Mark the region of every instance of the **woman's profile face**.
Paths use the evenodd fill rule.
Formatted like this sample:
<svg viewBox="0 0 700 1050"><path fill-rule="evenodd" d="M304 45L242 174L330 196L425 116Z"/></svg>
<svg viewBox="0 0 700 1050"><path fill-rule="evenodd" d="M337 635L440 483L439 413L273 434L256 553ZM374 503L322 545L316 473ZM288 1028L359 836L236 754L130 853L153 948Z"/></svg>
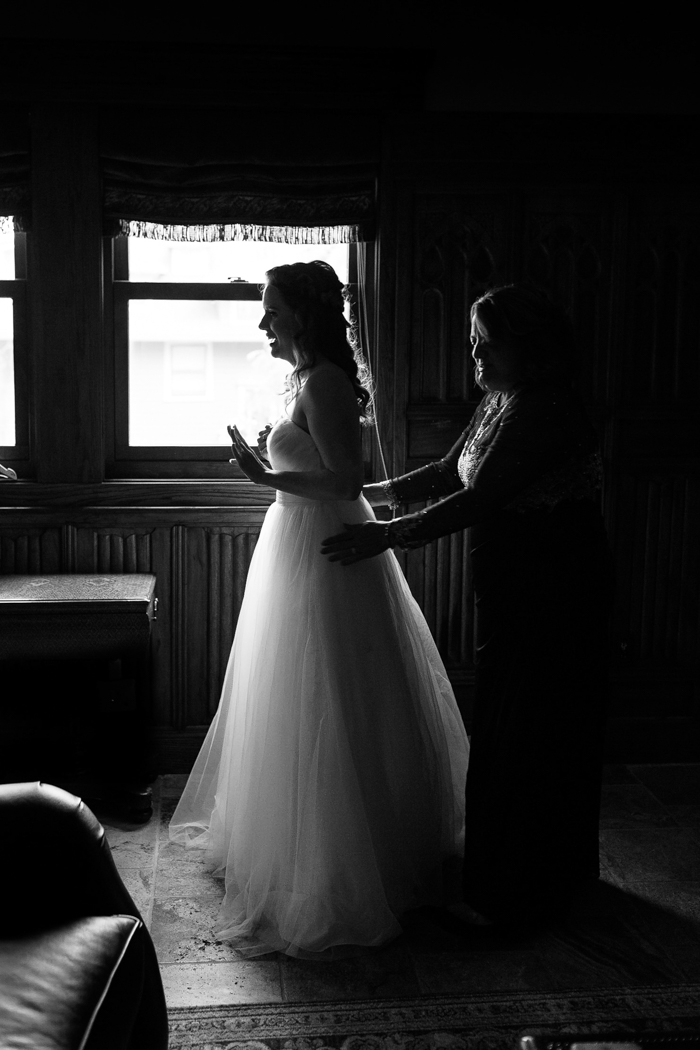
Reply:
<svg viewBox="0 0 700 1050"><path fill-rule="evenodd" d="M522 355L519 350L502 342L490 338L488 333L475 316L472 321L470 341L472 357L476 367L475 371L477 384L483 389L490 392L509 392L523 377Z"/></svg>
<svg viewBox="0 0 700 1050"><path fill-rule="evenodd" d="M294 343L295 337L299 330L299 321L293 309L289 307L281 293L274 285L267 284L264 289L262 301L264 313L258 327L264 332L269 341L271 356L285 360L294 366L296 362L296 356Z"/></svg>

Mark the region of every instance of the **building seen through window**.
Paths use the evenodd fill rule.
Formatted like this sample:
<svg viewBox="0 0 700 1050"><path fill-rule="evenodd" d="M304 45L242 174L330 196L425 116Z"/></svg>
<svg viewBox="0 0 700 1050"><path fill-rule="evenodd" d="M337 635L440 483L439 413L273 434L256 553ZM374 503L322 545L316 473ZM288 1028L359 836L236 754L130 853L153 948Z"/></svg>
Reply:
<svg viewBox="0 0 700 1050"><path fill-rule="evenodd" d="M128 301L128 446L213 446L230 444L226 425L235 423L250 442L257 439L257 433L264 425L275 421L284 409L285 381L290 365L271 357L268 343L258 326L262 316L260 288L267 269L285 263L323 259L333 267L342 283L348 283L349 257L348 244L295 245L249 241L209 242L181 242L128 238L128 279L134 290ZM216 285L227 287L217 299ZM190 285L179 294L178 285Z"/></svg>

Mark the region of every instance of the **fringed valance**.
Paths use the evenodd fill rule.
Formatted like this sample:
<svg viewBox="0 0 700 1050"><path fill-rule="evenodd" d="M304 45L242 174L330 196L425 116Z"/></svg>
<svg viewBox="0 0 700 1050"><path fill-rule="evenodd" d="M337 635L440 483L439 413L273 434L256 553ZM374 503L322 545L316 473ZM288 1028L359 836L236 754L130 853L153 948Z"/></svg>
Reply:
<svg viewBox="0 0 700 1050"><path fill-rule="evenodd" d="M164 224L138 221L120 220L117 225L117 235L158 240L198 242L227 241L250 241L293 244L330 244L353 243L363 240L360 226L305 227L247 225L241 224L193 225Z"/></svg>
<svg viewBox="0 0 700 1050"><path fill-rule="evenodd" d="M108 107L103 111L101 148L106 233L180 240L262 240L293 243L333 243L373 239L375 232L379 134L376 119L370 115L339 115L326 112L294 114L221 109L140 110Z"/></svg>

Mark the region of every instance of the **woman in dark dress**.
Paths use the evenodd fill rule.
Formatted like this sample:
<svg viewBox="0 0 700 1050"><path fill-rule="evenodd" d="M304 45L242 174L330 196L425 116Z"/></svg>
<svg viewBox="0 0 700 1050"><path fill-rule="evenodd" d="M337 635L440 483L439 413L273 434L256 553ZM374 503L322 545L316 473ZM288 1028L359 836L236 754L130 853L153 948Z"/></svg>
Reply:
<svg viewBox="0 0 700 1050"><path fill-rule="evenodd" d="M573 331L567 318L540 292L512 284L487 293L473 305L471 339L477 382L487 392L465 432L444 458L392 481L366 486L365 493L374 505L438 500L426 509L385 522L366 522L326 541L323 550L333 559L347 565L395 545L408 550L468 527L476 608L476 685L466 800L464 903L453 911L470 922L529 922L562 912L578 882L598 877L598 820L607 684L607 617L609 590L609 555L599 507L601 468L595 435L572 384Z"/></svg>

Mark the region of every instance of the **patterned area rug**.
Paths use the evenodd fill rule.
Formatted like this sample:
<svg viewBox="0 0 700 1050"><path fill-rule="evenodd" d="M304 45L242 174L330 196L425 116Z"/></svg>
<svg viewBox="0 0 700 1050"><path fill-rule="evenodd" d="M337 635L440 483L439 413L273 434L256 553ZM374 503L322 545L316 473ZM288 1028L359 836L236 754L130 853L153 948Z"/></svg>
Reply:
<svg viewBox="0 0 700 1050"><path fill-rule="evenodd" d="M665 1035L672 1046L676 1035L700 1032L700 985L529 994L520 992L473 996L331 1002L262 1004L231 1007L171 1008L171 1050L353 1050L518 1050L520 1037L526 1033L550 1035L565 1043L567 1035Z"/></svg>

